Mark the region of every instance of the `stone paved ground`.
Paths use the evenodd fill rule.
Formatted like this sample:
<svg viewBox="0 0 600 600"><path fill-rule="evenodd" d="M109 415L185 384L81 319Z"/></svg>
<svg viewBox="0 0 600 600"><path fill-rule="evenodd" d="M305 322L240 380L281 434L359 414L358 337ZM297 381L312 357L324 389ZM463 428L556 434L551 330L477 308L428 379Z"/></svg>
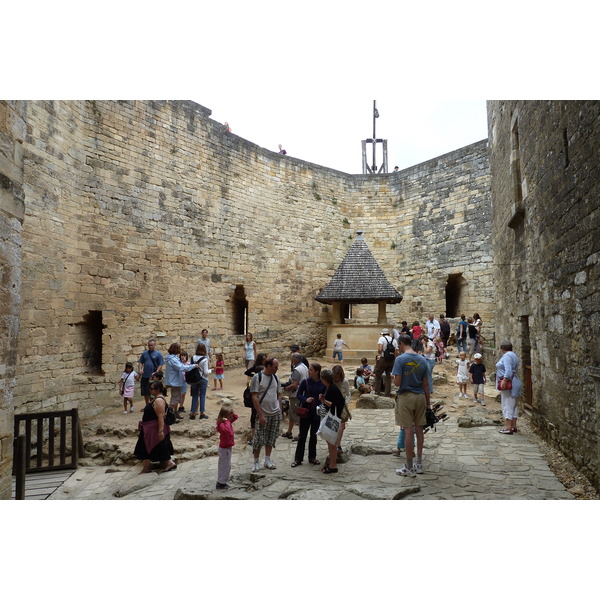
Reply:
<svg viewBox="0 0 600 600"><path fill-rule="evenodd" d="M353 418L345 432L343 446L349 450L347 462L339 464L339 474L324 475L319 468L306 462L297 468L291 469L295 443L280 437L273 454L277 469L273 471L262 470L257 474L250 474L252 463L251 448L239 438L233 455L231 490L215 491L217 456L212 456L180 463L177 470L168 473L139 475L139 465L112 467L82 467L49 499L213 499L494 499L573 499L571 495L550 470L533 438L526 434L503 436L498 433L498 426L459 427L456 418L437 425L437 431L425 435L424 465L425 473L414 478L404 478L395 474L395 469L403 465L403 460L392 456L397 434L392 410L353 409ZM319 440L318 457L323 463L326 454L326 443Z"/></svg>

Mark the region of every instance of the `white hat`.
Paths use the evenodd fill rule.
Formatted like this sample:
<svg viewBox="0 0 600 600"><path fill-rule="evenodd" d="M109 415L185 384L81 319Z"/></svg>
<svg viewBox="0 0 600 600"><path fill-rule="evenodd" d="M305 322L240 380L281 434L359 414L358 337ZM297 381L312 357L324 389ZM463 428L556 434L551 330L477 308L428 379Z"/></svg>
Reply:
<svg viewBox="0 0 600 600"><path fill-rule="evenodd" d="M386 328L384 328L381 332L382 336L384 334L389 334L389 330Z"/></svg>
<svg viewBox="0 0 600 600"><path fill-rule="evenodd" d="M481 359L482 357L483 356L479 353L475 353L473 356L474 359Z"/></svg>

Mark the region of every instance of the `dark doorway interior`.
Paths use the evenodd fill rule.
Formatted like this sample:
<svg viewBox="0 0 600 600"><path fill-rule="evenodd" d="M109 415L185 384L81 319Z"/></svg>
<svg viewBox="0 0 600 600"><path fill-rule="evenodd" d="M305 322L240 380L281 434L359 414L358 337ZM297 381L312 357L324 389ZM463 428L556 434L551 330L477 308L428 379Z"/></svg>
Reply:
<svg viewBox="0 0 600 600"><path fill-rule="evenodd" d="M461 272L457 274L450 274L448 277L446 287L446 317L455 317L459 316L462 289L466 282Z"/></svg>
<svg viewBox="0 0 600 600"><path fill-rule="evenodd" d="M248 302L246 298L244 287L243 285L236 285L233 297L233 324L234 334L243 334L247 333L248 325Z"/></svg>
<svg viewBox="0 0 600 600"><path fill-rule="evenodd" d="M102 363L102 330L104 329L102 311L89 311L84 317L82 322L77 324L78 336L82 347L83 365L86 372L96 374L103 374Z"/></svg>

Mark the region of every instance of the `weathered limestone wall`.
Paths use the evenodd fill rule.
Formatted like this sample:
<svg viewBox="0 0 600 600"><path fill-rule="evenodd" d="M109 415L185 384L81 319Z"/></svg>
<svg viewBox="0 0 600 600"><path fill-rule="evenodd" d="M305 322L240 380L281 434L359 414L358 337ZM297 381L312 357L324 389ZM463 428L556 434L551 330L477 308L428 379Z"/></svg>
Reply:
<svg viewBox="0 0 600 600"><path fill-rule="evenodd" d="M403 293L410 312L444 311L444 279L456 263L467 280L463 309L491 319L491 302L484 288L491 279L488 241L483 228L475 232L465 221L485 214L489 183L484 141L394 175L367 177L350 175L271 152L227 132L222 125L209 119L210 110L191 102L28 102L24 186L27 214L23 228L23 267L21 327L16 395L19 411L78 406L84 416L110 407L124 361L137 359L149 337L156 337L161 352L176 340L191 352L203 326L208 328L213 348L224 352L226 364L233 365L241 356L243 335L236 330L235 289L242 289L248 304L248 323L260 350L288 356L288 345L297 341L308 354L325 347L330 307L314 302L314 296L330 279L353 240L355 229L364 228L366 241L392 283ZM472 247L482 254L474 261L462 256ZM399 318L404 309L389 307ZM472 285L477 276L481 289Z"/></svg>
<svg viewBox="0 0 600 600"><path fill-rule="evenodd" d="M500 338L510 339L523 364L531 364L533 394L531 404L533 418L552 441L599 486L600 457L597 432L600 418L600 358L598 343L600 328L599 258L600 254L599 216L600 172L598 157L600 150L600 102L512 101L487 103L492 183L494 257L497 289L497 330Z"/></svg>
<svg viewBox="0 0 600 600"><path fill-rule="evenodd" d="M353 189L347 210L352 229L364 228L367 244L382 266L390 283L403 295L403 303L388 306L389 321L398 323L402 320L424 322L431 310L437 317L442 313L452 317L479 312L488 330L493 324L494 298L492 280L490 183L486 139L394 174L383 176L355 176L352 181ZM446 286L450 275L462 276L463 282L457 313L448 315L446 303ZM357 306L352 316L368 314L366 322L376 322L377 306Z"/></svg>
<svg viewBox="0 0 600 600"><path fill-rule="evenodd" d="M13 432L14 394L19 326L21 267L21 230L24 217L22 147L25 135L26 103L0 101L0 283L0 482L0 499L9 499L11 495L11 478L13 451Z"/></svg>

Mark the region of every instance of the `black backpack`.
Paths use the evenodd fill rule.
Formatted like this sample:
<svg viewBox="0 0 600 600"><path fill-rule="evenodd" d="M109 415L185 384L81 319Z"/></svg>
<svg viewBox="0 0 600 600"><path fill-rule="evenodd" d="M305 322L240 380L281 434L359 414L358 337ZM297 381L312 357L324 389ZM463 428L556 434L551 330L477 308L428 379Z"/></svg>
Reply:
<svg viewBox="0 0 600 600"><path fill-rule="evenodd" d="M390 337L390 338L389 342L385 336L384 337L385 340L386 338L387 346L384 350L383 354L383 358L387 360L391 359L395 357L395 349L393 345L393 337Z"/></svg>
<svg viewBox="0 0 600 600"><path fill-rule="evenodd" d="M243 393L243 403L245 407L251 408L254 406L252 398L252 395L250 391L250 385L247 385ZM262 368L261 371L258 371L259 377L259 384L262 379ZM278 383L278 379L276 375L272 375L275 379L276 384ZM263 396L260 400L261 404L264 397L264 393Z"/></svg>
<svg viewBox="0 0 600 600"><path fill-rule="evenodd" d="M201 377L200 373L199 368L196 368L184 373L185 381L189 384L196 384L200 382ZM195 363L192 359L192 364L200 364L201 361L207 357L203 356Z"/></svg>
<svg viewBox="0 0 600 600"><path fill-rule="evenodd" d="M442 332L445 336L449 336L451 330L450 325L448 321L444 320L441 324L440 326L441 334Z"/></svg>

